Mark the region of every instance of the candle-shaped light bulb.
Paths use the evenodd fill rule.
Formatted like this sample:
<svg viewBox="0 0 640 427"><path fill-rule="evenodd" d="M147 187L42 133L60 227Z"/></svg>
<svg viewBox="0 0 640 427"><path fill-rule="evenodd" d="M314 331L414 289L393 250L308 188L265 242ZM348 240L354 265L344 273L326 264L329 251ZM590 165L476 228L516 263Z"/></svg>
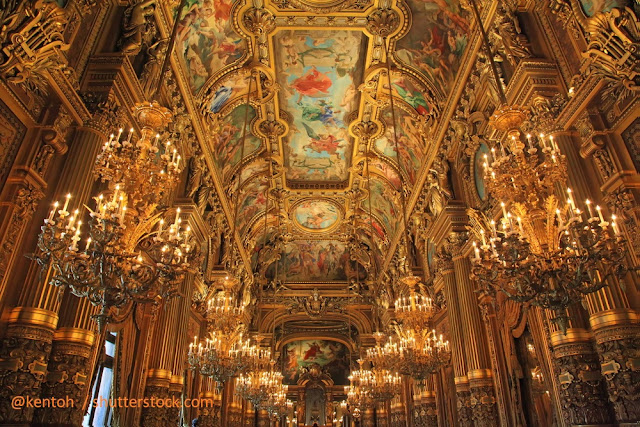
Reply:
<svg viewBox="0 0 640 427"><path fill-rule="evenodd" d="M67 213L67 209L71 196L71 195L69 192L65 197L65 202L63 208L62 207L62 212Z"/></svg>
<svg viewBox="0 0 640 427"><path fill-rule="evenodd" d="M601 208L599 205L596 205L596 210L600 220L600 224L604 223L605 222L603 216Z"/></svg>
<svg viewBox="0 0 640 427"><path fill-rule="evenodd" d="M585 204L586 204L589 216L589 219L593 217L593 213L591 205L591 201L588 199L587 198Z"/></svg>
<svg viewBox="0 0 640 427"><path fill-rule="evenodd" d="M50 213L48 219L49 221L53 220L55 213L56 212L59 205L59 202L57 201L53 204L53 208Z"/></svg>

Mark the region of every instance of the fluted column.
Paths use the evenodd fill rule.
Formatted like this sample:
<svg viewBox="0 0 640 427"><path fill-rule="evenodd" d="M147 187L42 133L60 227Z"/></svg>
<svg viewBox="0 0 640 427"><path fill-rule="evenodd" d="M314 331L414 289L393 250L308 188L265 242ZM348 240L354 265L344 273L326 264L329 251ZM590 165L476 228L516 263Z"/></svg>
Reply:
<svg viewBox="0 0 640 427"><path fill-rule="evenodd" d="M451 253L446 250L442 249L438 252L437 267L438 274L444 282L444 291L447 302L447 312L449 320L450 332L450 339L452 354L452 363L455 376L455 380L457 400L457 418L458 422L461 427L468 427L473 425L471 413L470 395L469 382L467 378L467 364L464 352L465 343L463 341L463 334L460 308L457 303L458 299L458 293L454 270L454 265Z"/></svg>
<svg viewBox="0 0 640 427"><path fill-rule="evenodd" d="M210 406L201 404L199 410L197 421L197 427L220 427L223 425L221 421L221 406L216 405ZM207 399L211 399L220 402L220 396L214 392L215 385L212 379L208 378L203 380L201 393L199 395L201 402Z"/></svg>
<svg viewBox="0 0 640 427"><path fill-rule="evenodd" d="M466 233L453 233L449 236L448 244L453 254L453 262L456 282L458 286L458 303L461 308L461 317L465 343L464 347L468 370L467 374L471 395L473 417L475 426L494 426L499 423L498 419L491 364L486 335L482 321L477 293L474 284L471 279L471 262L468 256L460 250L466 243L468 237Z"/></svg>
<svg viewBox="0 0 640 427"><path fill-rule="evenodd" d="M365 409L367 410L362 411L361 418L361 427L376 427L374 410L372 409Z"/></svg>
<svg viewBox="0 0 640 427"><path fill-rule="evenodd" d="M590 321L595 340L601 371L605 379L607 393L613 409L615 418L619 425L636 425L640 420L640 373L638 365L640 358L640 317L637 312L625 306L627 304L617 304L613 296L615 289L604 289L600 292L589 297L588 304L591 314Z"/></svg>
<svg viewBox="0 0 640 427"><path fill-rule="evenodd" d="M154 336L151 344L152 348L149 361L145 397L169 398L169 389L172 376L174 353L178 338L176 331L179 325L175 320L179 318L180 300L174 300L168 303L168 307L159 311L158 322L154 332ZM141 425L146 427L163 426L169 424L170 409L163 407L146 407L142 411Z"/></svg>
<svg viewBox="0 0 640 427"><path fill-rule="evenodd" d="M591 334L584 329L576 327L569 327L564 335L559 329L551 332L551 343L553 350L555 374L560 387L558 391L562 410L562 417L567 425L611 425L613 420L608 403L604 384L597 355L594 350Z"/></svg>
<svg viewBox="0 0 640 427"><path fill-rule="evenodd" d="M623 279L609 278L605 287L594 293L587 295L584 299L595 344L595 348L608 395L608 400L617 422L621 425L637 423L640 419L640 371L637 366L640 355L640 320L638 311L633 309L628 298L638 297L637 286L630 274ZM626 247L628 254L626 261L630 263L637 262L638 235L636 223L638 208L637 199L624 182L613 183L618 180L625 181L624 165L627 148L609 133L606 125L601 116L593 111L584 111L584 119L576 126L580 131L582 143L579 154L571 138L560 137L559 142L568 160L572 187L576 200L581 201L589 198L618 214L623 233L628 240ZM596 167L592 172L580 157L593 159ZM599 188L593 178L598 173L601 177L603 186ZM602 167L603 163L610 163L611 170ZM603 189L604 201L598 200Z"/></svg>
<svg viewBox="0 0 640 427"><path fill-rule="evenodd" d="M58 313L60 306L59 290L49 284L49 272L41 272L40 266L35 262L30 262L17 305L10 313L6 336L0 351L0 357L4 362L4 366L0 366L0 423L23 423L31 421L34 409L28 409L16 411L8 405L12 397L20 395L39 396L42 383L45 378L55 331L58 321ZM92 176L93 162L105 139L104 135L97 127L81 127L76 133L56 189L56 194L71 192L74 197L70 205L73 209L82 207L82 203L86 203L94 181Z"/></svg>

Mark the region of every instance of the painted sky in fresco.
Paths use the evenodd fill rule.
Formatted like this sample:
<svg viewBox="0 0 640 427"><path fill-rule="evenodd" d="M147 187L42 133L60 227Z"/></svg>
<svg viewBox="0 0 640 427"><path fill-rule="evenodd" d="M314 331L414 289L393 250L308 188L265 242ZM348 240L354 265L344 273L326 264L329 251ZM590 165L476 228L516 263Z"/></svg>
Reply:
<svg viewBox="0 0 640 427"><path fill-rule="evenodd" d="M432 81L436 87L442 87L447 94L457 74L463 54L467 44L467 36L469 29L469 17L463 11L458 0L406 0L411 10L413 24L408 34L398 41L396 48L396 56L406 64L417 69Z"/></svg>
<svg viewBox="0 0 640 427"><path fill-rule="evenodd" d="M629 2L625 0L580 0L582 7L585 12L586 16L592 16L600 12L607 12L616 7L620 8L624 8Z"/></svg>
<svg viewBox="0 0 640 427"><path fill-rule="evenodd" d="M303 282L343 280L347 279L345 268L349 257L344 244L342 242L330 240L326 241L296 241L287 243L278 268L281 280L288 282ZM273 278L273 265L268 273Z"/></svg>
<svg viewBox="0 0 640 427"><path fill-rule="evenodd" d="M278 79L280 87L281 108L293 117L285 149L286 163L288 167L287 178L292 181L343 181L347 179L352 146L345 121L346 115L357 108L358 97L357 88L362 81L363 71L359 59L364 35L360 32L317 30L294 30L278 33L275 38Z"/></svg>
<svg viewBox="0 0 640 427"><path fill-rule="evenodd" d="M230 17L232 5L232 0L188 0L182 12L183 18L179 24L176 39L176 48L181 50L188 72L191 90L195 93L203 86L210 76L242 57L246 49L245 42L238 34L233 31Z"/></svg>
<svg viewBox="0 0 640 427"><path fill-rule="evenodd" d="M304 228L319 231L329 228L335 224L339 217L338 208L332 203L322 200L309 200L301 203L295 207L294 216L297 223Z"/></svg>
<svg viewBox="0 0 640 427"><path fill-rule="evenodd" d="M341 343L336 341L320 340L303 340L291 342L285 345L283 353L285 363L283 375L285 384L296 384L301 374L307 368L315 364L325 368L336 385L345 385L348 383L349 369L349 350Z"/></svg>

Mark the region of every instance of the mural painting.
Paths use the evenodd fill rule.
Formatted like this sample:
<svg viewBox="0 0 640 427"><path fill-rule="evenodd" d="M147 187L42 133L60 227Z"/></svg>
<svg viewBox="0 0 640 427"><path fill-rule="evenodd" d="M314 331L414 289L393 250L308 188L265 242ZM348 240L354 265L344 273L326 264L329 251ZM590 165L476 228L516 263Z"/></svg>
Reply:
<svg viewBox="0 0 640 427"><path fill-rule="evenodd" d="M347 281L346 264L349 260L349 254L342 242L330 240L326 241L311 241L295 241L286 244L284 253L278 266L281 277L288 282L336 281ZM268 277L273 277L275 268L271 266L267 274Z"/></svg>
<svg viewBox="0 0 640 427"><path fill-rule="evenodd" d="M307 369L316 364L327 371L336 385L344 385L348 384L349 368L349 352L345 345L337 341L321 340L302 340L289 343L284 346L283 355L285 363L283 375L285 384L296 384L302 373Z"/></svg>
<svg viewBox="0 0 640 427"><path fill-rule="evenodd" d="M412 16L412 21L421 25L413 25L407 35L398 41L396 48L396 56L407 65L415 67L426 76L438 87L444 88L443 92L448 92L457 74L463 54L467 44L467 36L469 29L469 18L460 5L460 0L407 0Z"/></svg>
<svg viewBox="0 0 640 427"><path fill-rule="evenodd" d="M211 100L208 105L209 112L216 114L220 112L230 99L235 99L239 97L243 97L246 98L248 87L248 82L245 75L238 74L234 74L226 80L224 82L215 92ZM255 93L255 84L254 82L252 92L252 98Z"/></svg>
<svg viewBox="0 0 640 427"><path fill-rule="evenodd" d="M487 200L487 193L484 174L485 170L484 165L485 159L485 155L489 155L490 151L488 147L485 143L481 143L475 153L474 158L474 177L476 188L479 198L483 201Z"/></svg>
<svg viewBox="0 0 640 427"><path fill-rule="evenodd" d="M231 19L232 0L188 0L182 12L183 17L178 26L176 37L176 49L181 49L189 76L191 89L195 93L203 86L210 76L217 72L225 66L232 63L242 57L246 49L245 42L238 34L233 31Z"/></svg>
<svg viewBox="0 0 640 427"><path fill-rule="evenodd" d="M374 160L370 161L371 172L376 172L385 177L393 187L399 190L401 187L401 179L399 175L395 169L388 163L379 159Z"/></svg>
<svg viewBox="0 0 640 427"><path fill-rule="evenodd" d="M422 92L409 78L403 76L398 78L394 78L392 82L392 91L393 95L398 97L411 106L419 115L428 116L432 108L425 98Z"/></svg>
<svg viewBox="0 0 640 427"><path fill-rule="evenodd" d="M371 218L367 212L360 215L360 220L361 228L366 229L368 234L370 234L370 229L373 228L377 239L386 240L386 234L384 229L377 219L374 217ZM368 199L364 203L363 207L368 212L369 206ZM373 218L373 220L369 219ZM373 211L373 204L372 209Z"/></svg>
<svg viewBox="0 0 640 427"><path fill-rule="evenodd" d="M280 107L289 113L292 119L285 149L288 179L294 181L343 181L347 179L352 147L347 130L346 116L357 108L359 98L357 88L362 80L363 72L362 65L358 63L365 35L359 32L327 30L297 30L278 33L274 43L282 48L276 51L276 64L278 71L278 82L282 88L280 92Z"/></svg>
<svg viewBox="0 0 640 427"><path fill-rule="evenodd" d="M294 216L297 223L303 228L313 230L324 230L333 226L339 218L338 208L334 204L327 201L319 200L309 200L311 201L306 201L296 206L294 212Z"/></svg>
<svg viewBox="0 0 640 427"><path fill-rule="evenodd" d="M579 0L586 15L590 17L598 13L611 11L614 8L620 8L624 9L630 2L626 0Z"/></svg>
<svg viewBox="0 0 640 427"><path fill-rule="evenodd" d="M398 205L394 205L395 195L393 190L378 179L371 179L371 205L373 214L382 221L386 230L390 233L394 232L401 213L396 207ZM363 210L368 211L368 199L362 202L361 207Z"/></svg>
<svg viewBox="0 0 640 427"><path fill-rule="evenodd" d="M396 118L398 144L400 152L400 163L411 184L415 183L425 152L424 142L419 132L417 120L409 113L401 109L396 109L395 120ZM390 109L385 109L381 116L386 124L385 134L375 142L375 149L392 160L397 163L398 161L395 148L394 131L394 126Z"/></svg>
<svg viewBox="0 0 640 427"><path fill-rule="evenodd" d="M225 119L221 126L220 131L212 136L213 150L215 159L218 167L221 170L225 183L231 172L240 161L241 154L242 128L244 126L245 118L246 105L240 105L233 110ZM248 121L244 153L245 158L254 152L260 147L261 141L249 129L250 125L257 115L253 107L249 107Z"/></svg>
<svg viewBox="0 0 640 427"><path fill-rule="evenodd" d="M259 179L255 179L244 186L243 186L241 198L238 206L237 227L242 236L245 232L247 226L252 218L259 214L261 214L265 211L266 201L266 193L267 185Z"/></svg>

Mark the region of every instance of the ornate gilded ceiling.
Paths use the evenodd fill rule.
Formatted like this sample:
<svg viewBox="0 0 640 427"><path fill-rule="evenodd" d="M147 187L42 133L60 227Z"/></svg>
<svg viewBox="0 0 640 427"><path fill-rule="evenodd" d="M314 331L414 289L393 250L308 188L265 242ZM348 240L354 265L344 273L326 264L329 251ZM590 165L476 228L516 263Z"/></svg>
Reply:
<svg viewBox="0 0 640 427"><path fill-rule="evenodd" d="M238 202L237 229L255 269L273 277L275 270L286 271L286 282L342 282L358 273L362 266L372 271L372 262L366 254L372 247L378 267L388 255L387 248L401 226L400 189L403 180L407 190L420 183L437 147L436 129L463 62L469 29L469 17L456 0L284 0L266 1L188 0L178 32L176 45L192 93L207 123L208 139L205 154L211 156L216 170L212 172L229 198L231 207ZM391 111L386 63L386 44L391 54L391 86L395 115ZM277 240L284 253L277 265L263 248L274 248ZM247 136L243 138L244 121L248 121ZM396 153L395 137L399 143L399 157ZM265 225L268 238L264 245Z"/></svg>

